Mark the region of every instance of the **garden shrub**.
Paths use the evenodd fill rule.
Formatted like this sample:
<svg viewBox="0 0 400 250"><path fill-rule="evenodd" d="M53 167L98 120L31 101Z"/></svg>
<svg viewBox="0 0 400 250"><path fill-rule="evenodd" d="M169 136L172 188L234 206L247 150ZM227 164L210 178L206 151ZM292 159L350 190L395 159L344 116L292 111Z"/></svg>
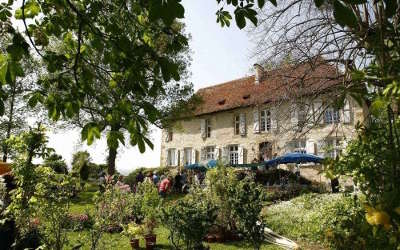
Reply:
<svg viewBox="0 0 400 250"><path fill-rule="evenodd" d="M161 204L161 198L159 194L158 195L158 190L156 186L151 182L143 182L138 184L137 189L135 195L135 200L138 204L134 204L134 209L141 209L137 212L136 216L141 217L146 225L145 228L146 234L153 234L153 231L157 224L159 219L159 211Z"/></svg>
<svg viewBox="0 0 400 250"><path fill-rule="evenodd" d="M85 213L81 214L68 214L68 216L65 222L64 223L63 227L67 229L70 229L74 231L81 231L86 229L90 229L93 225L93 220L90 214L88 213Z"/></svg>
<svg viewBox="0 0 400 250"><path fill-rule="evenodd" d="M233 214L237 225L239 230L252 245L253 245L254 249L259 249L265 237L264 234L264 229L266 225L261 212L264 206L264 202L266 201L266 196L263 187L255 183L251 179L246 178L241 180L235 188L228 191L230 197L229 202L231 202L233 209Z"/></svg>
<svg viewBox="0 0 400 250"><path fill-rule="evenodd" d="M226 232L233 232L237 230L236 223L233 212L234 210L230 194L235 191L236 186L240 183L238 175L233 168L225 167L218 164L216 168L208 171L206 175L206 183L209 197L218 208L218 215L215 223L218 228Z"/></svg>
<svg viewBox="0 0 400 250"><path fill-rule="evenodd" d="M256 171L255 177L255 181L263 185L278 185L285 184L282 182L289 183L296 183L300 185L311 185L311 181L301 176L299 177L295 174L293 172L282 169L281 169L276 168L265 171Z"/></svg>
<svg viewBox="0 0 400 250"><path fill-rule="evenodd" d="M347 176L352 178L360 191L365 197L364 211L365 217L368 223L373 228L376 241L382 241L381 237L385 237L387 243L379 247L382 249L386 246L390 249L400 248L400 160L400 118L391 111L391 100L381 107L384 102L381 100L380 104L373 108L370 120L368 124L357 124L358 137L351 141L339 159L333 160L328 164L328 170L335 174Z"/></svg>
<svg viewBox="0 0 400 250"><path fill-rule="evenodd" d="M369 227L364 217L363 208L359 199L351 195L337 194L306 194L292 200L283 202L268 207L264 210L267 225L274 231L280 234L293 239L324 243L333 249L349 249L349 245L356 249L385 249L386 244L379 234L374 236L373 230Z"/></svg>
<svg viewBox="0 0 400 250"><path fill-rule="evenodd" d="M98 192L94 199L95 204L95 209L93 215L93 225L89 231L90 249L96 249L104 233L109 232L122 232L122 225L127 223L132 213L132 205L134 201L132 193L116 184L118 179L118 176L105 176L105 187L104 192Z"/></svg>
<svg viewBox="0 0 400 250"><path fill-rule="evenodd" d="M241 233L253 245L254 249L258 249L263 241L265 224L261 213L262 209L265 205L266 200L265 189L260 185L253 181L254 176L248 175L242 175L242 172L236 171L232 168L222 166L218 164L217 168L208 171L206 181L209 200L210 198L217 207L217 217L216 224L227 233Z"/></svg>
<svg viewBox="0 0 400 250"><path fill-rule="evenodd" d="M41 238L46 248L53 249L63 249L67 242L67 231L63 226L68 216L70 198L73 191L75 183L73 181L70 176L63 174L58 174L54 172L54 170L48 167L37 167L35 170L37 176L38 176L34 194L29 201L30 206L34 209L32 214L38 222L35 223L42 237Z"/></svg>
<svg viewBox="0 0 400 250"><path fill-rule="evenodd" d="M55 154L57 153L52 153L52 154L45 158L44 161L43 165L52 169L57 173L62 174L67 174L68 172L67 164L65 162L61 155Z"/></svg>
<svg viewBox="0 0 400 250"><path fill-rule="evenodd" d="M215 220L217 215L216 208L201 190L196 189L182 199L170 204L166 208L162 208L162 221L164 225L170 232L169 239L172 245L177 249L183 246L184 249L193 250L198 250L203 249L202 241L209 231Z"/></svg>

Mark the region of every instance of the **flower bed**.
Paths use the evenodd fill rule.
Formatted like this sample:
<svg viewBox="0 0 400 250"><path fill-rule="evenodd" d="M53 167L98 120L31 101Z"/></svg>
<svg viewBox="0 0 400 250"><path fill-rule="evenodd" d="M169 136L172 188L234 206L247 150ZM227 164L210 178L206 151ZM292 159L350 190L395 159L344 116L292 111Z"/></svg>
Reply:
<svg viewBox="0 0 400 250"><path fill-rule="evenodd" d="M65 223L64 228L69 229L71 229L75 231L80 231L82 230L91 228L93 224L93 221L89 215L85 213L86 214L70 214L68 215Z"/></svg>

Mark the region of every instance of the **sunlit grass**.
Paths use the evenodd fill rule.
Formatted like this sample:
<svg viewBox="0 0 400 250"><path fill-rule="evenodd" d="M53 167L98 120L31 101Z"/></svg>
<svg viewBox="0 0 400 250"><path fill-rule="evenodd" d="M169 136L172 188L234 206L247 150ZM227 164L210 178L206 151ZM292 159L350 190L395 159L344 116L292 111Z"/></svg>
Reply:
<svg viewBox="0 0 400 250"><path fill-rule="evenodd" d="M98 189L97 183L87 183L84 188L79 194L79 195L72 200L70 208L70 213L84 213L87 211L93 212L94 210L93 198ZM103 249L118 249L125 250L131 249L128 238L118 233L112 233L114 234L107 233L102 238L99 246ZM70 232L68 235L70 248L82 244L82 249L90 249L90 241L89 232L86 230L79 232ZM213 244L204 243L210 246L210 249L221 250L235 250L239 249L248 250L253 249L250 245L245 242L241 241L240 242L224 243L211 243ZM156 228L157 242L157 249L173 249L168 240L168 230L163 227ZM177 194L172 194L166 197L166 202L172 202L183 197L183 195ZM269 244L264 244L261 249L266 250L275 250L279 248ZM145 249L145 244L144 239L140 239L140 243L141 249Z"/></svg>

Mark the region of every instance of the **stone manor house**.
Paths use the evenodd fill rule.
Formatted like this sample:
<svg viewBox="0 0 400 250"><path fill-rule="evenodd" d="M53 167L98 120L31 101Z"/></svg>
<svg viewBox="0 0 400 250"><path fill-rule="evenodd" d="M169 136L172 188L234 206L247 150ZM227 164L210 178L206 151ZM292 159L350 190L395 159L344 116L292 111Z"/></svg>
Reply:
<svg viewBox="0 0 400 250"><path fill-rule="evenodd" d="M243 164L264 161L288 152L300 152L324 156L336 157L355 133L354 124L363 118L362 110L352 98L346 97L343 105L338 109L334 102L339 98L338 89L344 85L344 80L337 69L322 60L312 65L305 63L293 66L285 66L271 70L264 70L261 65L255 64L255 75L200 89L197 94L202 100L191 117L179 120L171 127L162 131L161 156L161 166L182 166L195 163L204 162L214 159L222 160L226 164Z"/></svg>

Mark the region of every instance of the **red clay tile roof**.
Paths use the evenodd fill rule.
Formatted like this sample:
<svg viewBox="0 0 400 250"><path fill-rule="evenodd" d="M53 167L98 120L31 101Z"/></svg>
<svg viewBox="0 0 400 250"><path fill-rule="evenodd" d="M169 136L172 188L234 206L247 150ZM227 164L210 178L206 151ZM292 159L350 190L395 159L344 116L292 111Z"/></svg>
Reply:
<svg viewBox="0 0 400 250"><path fill-rule="evenodd" d="M206 114L243 107L267 103L285 99L293 99L300 96L311 95L317 94L328 91L342 83L343 79L338 73L336 68L326 63L317 65L314 69L308 64L303 64L293 67L286 67L265 72L258 85L255 84L255 75L204 88L198 90L196 94L202 98L202 104L195 110L195 115L201 115Z"/></svg>

